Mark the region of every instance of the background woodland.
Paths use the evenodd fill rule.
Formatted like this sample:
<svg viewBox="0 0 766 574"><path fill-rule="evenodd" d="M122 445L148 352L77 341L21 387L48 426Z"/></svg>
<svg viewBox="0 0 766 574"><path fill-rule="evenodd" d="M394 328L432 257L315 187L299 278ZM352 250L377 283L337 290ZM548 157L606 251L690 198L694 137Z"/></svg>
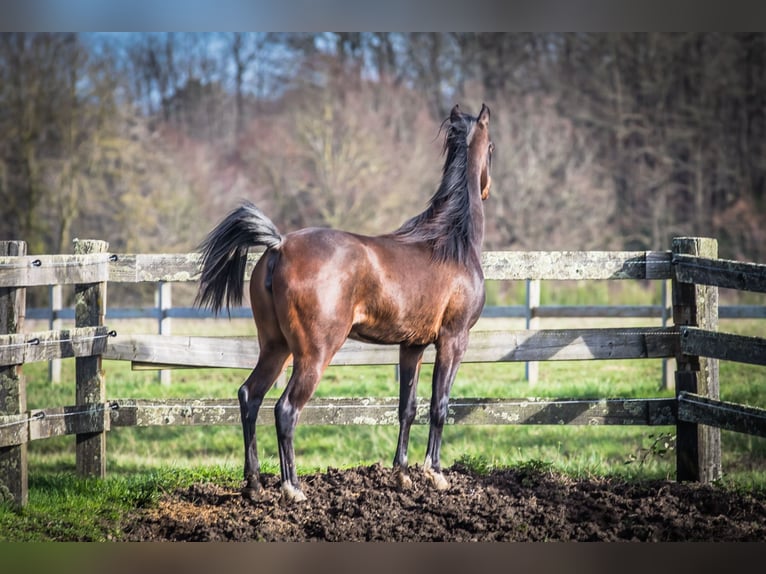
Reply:
<svg viewBox="0 0 766 574"><path fill-rule="evenodd" d="M244 197L257 202L284 232L306 226L330 226L371 234L388 232L423 208L438 184L442 162L440 125L454 103L475 114L485 101L492 110L493 194L487 205L486 249L540 250L666 249L674 235L716 236L723 257L766 262L766 38L765 34L661 33L612 34L512 33L190 33L82 34L2 33L0 45L0 239L26 239L30 253L70 253L73 237L105 238L114 252L183 252L193 250L221 216Z"/></svg>

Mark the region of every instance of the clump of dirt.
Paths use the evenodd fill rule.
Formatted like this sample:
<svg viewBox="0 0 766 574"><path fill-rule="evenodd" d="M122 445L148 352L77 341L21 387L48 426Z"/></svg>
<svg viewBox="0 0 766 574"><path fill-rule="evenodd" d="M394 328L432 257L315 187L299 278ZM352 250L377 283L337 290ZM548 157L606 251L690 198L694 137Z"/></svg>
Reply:
<svg viewBox="0 0 766 574"><path fill-rule="evenodd" d="M544 470L522 468L498 470L479 476L458 463L444 473L452 485L448 491L435 491L417 466L411 469L413 488L403 491L397 488L391 469L378 465L306 475L300 478L308 500L298 504L281 501L278 476L264 476L266 485L257 501L244 500L238 491L205 482L164 496L157 507L137 511L124 526L127 541L601 541L763 541L766 537L766 496L734 492L715 486L665 481L630 482L616 479L574 479Z"/></svg>

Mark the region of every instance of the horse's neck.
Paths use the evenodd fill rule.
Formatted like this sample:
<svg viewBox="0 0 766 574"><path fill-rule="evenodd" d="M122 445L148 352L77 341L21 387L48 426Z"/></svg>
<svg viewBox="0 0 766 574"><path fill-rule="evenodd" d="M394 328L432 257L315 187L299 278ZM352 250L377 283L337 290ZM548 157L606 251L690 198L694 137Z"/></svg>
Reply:
<svg viewBox="0 0 766 574"><path fill-rule="evenodd" d="M476 261L478 265L481 265L483 240L484 240L484 216L482 207L480 204L478 207L477 213L472 213L473 225L473 236L471 239L471 249Z"/></svg>
<svg viewBox="0 0 766 574"><path fill-rule="evenodd" d="M481 254L485 231L485 219L480 187L480 176L470 178L468 185L468 190L470 201L470 217L472 221L472 227L471 248L475 253L478 261L481 262Z"/></svg>

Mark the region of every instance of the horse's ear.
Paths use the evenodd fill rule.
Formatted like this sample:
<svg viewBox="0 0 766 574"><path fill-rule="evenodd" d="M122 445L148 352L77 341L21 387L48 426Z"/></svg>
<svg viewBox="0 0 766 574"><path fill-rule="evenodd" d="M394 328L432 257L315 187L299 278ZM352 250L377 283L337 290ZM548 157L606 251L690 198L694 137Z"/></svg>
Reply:
<svg viewBox="0 0 766 574"><path fill-rule="evenodd" d="M452 109L450 115L450 119L453 123L461 119L461 114L459 110L459 106L460 105L456 104L455 105Z"/></svg>
<svg viewBox="0 0 766 574"><path fill-rule="evenodd" d="M483 102L481 110L477 119L478 122L486 127L488 124L490 116L490 111L488 107Z"/></svg>

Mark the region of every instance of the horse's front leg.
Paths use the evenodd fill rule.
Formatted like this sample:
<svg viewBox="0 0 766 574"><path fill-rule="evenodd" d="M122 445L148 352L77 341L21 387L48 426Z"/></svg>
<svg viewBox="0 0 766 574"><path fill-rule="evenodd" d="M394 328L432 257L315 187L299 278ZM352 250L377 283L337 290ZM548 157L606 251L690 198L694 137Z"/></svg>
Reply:
<svg viewBox="0 0 766 574"><path fill-rule="evenodd" d="M393 462L395 477L400 488L408 488L412 486L412 482L408 474L408 459L407 455L410 429L416 415L417 399L417 387L421 363L425 346L411 346L401 345L400 350L399 371L400 387L398 416L399 414L399 432L397 446Z"/></svg>
<svg viewBox="0 0 766 574"><path fill-rule="evenodd" d="M448 482L441 472L440 455L443 428L447 418L450 391L468 343L468 337L467 333L448 338L440 338L436 345L437 352L434 368L430 409L430 425L428 442L424 464L424 471L427 477L438 490L445 490L450 487Z"/></svg>

